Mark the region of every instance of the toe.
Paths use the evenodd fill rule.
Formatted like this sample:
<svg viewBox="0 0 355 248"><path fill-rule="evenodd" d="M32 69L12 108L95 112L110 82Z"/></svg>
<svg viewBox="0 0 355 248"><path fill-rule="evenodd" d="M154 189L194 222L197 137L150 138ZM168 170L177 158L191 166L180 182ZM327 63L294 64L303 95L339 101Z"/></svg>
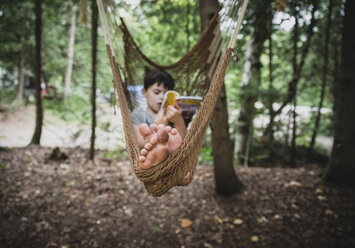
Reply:
<svg viewBox="0 0 355 248"><path fill-rule="evenodd" d="M139 125L139 130L141 134L143 137L147 137L148 135L152 133L150 129L147 124L143 123Z"/></svg>
<svg viewBox="0 0 355 248"><path fill-rule="evenodd" d="M158 132L160 129L164 129L165 126L163 124L159 124L157 128L158 128Z"/></svg>
<svg viewBox="0 0 355 248"><path fill-rule="evenodd" d="M144 148L143 148L140 153L142 156L146 156L148 154L148 150Z"/></svg>
<svg viewBox="0 0 355 248"><path fill-rule="evenodd" d="M152 149L153 145L150 143L146 143L144 146L144 148L148 151Z"/></svg>
<svg viewBox="0 0 355 248"><path fill-rule="evenodd" d="M172 130L172 127L170 126L166 126L165 129L168 133Z"/></svg>
<svg viewBox="0 0 355 248"><path fill-rule="evenodd" d="M139 156L139 158L138 158L140 162L144 162L145 161L145 157L143 156Z"/></svg>
<svg viewBox="0 0 355 248"><path fill-rule="evenodd" d="M150 125L150 129L155 132L159 129L158 128L157 124L154 123Z"/></svg>
<svg viewBox="0 0 355 248"><path fill-rule="evenodd" d="M173 128L170 133L173 135L176 135L177 133L177 129L175 128Z"/></svg>

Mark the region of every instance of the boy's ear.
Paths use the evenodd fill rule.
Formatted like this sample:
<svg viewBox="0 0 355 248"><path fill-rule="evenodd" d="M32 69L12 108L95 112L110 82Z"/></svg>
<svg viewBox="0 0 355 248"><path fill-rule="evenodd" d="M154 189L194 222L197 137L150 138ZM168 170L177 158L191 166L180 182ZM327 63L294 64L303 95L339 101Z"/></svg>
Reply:
<svg viewBox="0 0 355 248"><path fill-rule="evenodd" d="M146 97L146 91L143 87L142 92L143 97L147 98Z"/></svg>

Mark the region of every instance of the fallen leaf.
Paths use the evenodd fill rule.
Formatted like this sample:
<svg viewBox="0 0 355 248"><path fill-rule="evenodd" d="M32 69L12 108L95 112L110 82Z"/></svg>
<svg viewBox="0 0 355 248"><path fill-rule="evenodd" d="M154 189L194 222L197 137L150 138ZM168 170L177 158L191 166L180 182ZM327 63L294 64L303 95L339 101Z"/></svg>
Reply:
<svg viewBox="0 0 355 248"><path fill-rule="evenodd" d="M214 247L210 244L205 242L204 245L206 248L212 248Z"/></svg>
<svg viewBox="0 0 355 248"><path fill-rule="evenodd" d="M301 183L297 181L292 181L288 184L291 186L293 186L300 187L301 185Z"/></svg>
<svg viewBox="0 0 355 248"><path fill-rule="evenodd" d="M258 236L254 236L256 235L252 236L251 237L251 241L255 243L258 242L259 242L259 240Z"/></svg>
<svg viewBox="0 0 355 248"><path fill-rule="evenodd" d="M214 216L214 220L215 220L217 224L223 224L223 220L216 215Z"/></svg>
<svg viewBox="0 0 355 248"><path fill-rule="evenodd" d="M243 220L241 219L236 219L232 222L234 223L232 224L239 225L243 224Z"/></svg>
<svg viewBox="0 0 355 248"><path fill-rule="evenodd" d="M326 216L327 215L334 215L334 212L332 210L328 209L325 211Z"/></svg>
<svg viewBox="0 0 355 248"><path fill-rule="evenodd" d="M317 198L318 198L318 200L322 201L327 199L325 198L327 197L319 195Z"/></svg>
<svg viewBox="0 0 355 248"><path fill-rule="evenodd" d="M323 193L323 188L317 188L315 191L315 193L319 194Z"/></svg>
<svg viewBox="0 0 355 248"><path fill-rule="evenodd" d="M182 219L181 222L181 227L186 228L190 227L192 225L192 221L190 219L184 218L186 219Z"/></svg>

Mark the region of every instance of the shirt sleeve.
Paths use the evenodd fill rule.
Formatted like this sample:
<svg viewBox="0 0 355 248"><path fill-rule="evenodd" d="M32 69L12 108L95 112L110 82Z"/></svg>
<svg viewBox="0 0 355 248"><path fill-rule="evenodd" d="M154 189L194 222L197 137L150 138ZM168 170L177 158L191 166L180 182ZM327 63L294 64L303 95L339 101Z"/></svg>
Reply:
<svg viewBox="0 0 355 248"><path fill-rule="evenodd" d="M142 111L140 111L137 109L135 109L131 114L131 119L134 124L139 125L142 123L144 123L144 119L142 113Z"/></svg>

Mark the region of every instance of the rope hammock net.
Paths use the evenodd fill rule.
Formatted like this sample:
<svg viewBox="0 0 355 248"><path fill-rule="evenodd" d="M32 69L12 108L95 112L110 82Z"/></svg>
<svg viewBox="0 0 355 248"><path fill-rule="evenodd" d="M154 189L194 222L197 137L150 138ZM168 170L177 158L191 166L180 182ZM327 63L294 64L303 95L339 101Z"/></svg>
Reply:
<svg viewBox="0 0 355 248"><path fill-rule="evenodd" d="M131 168L139 180L143 182L146 189L152 196L161 196L175 186L186 186L192 181L197 164L200 150L210 120L230 61L233 53L235 43L245 12L248 0L227 0L212 19L196 44L188 53L175 63L168 65L160 65L152 61L142 52L130 33L123 19L119 17L118 12L110 0L97 0L107 50L113 74L115 91L117 91L124 128L127 152L130 160ZM146 67L162 69L170 73L175 81L175 90L186 95L198 95L204 98L201 106L195 115L181 146L165 160L147 170L140 168L138 159L140 152L132 122L129 114L138 104L135 94L129 91L129 87L142 84Z"/></svg>

